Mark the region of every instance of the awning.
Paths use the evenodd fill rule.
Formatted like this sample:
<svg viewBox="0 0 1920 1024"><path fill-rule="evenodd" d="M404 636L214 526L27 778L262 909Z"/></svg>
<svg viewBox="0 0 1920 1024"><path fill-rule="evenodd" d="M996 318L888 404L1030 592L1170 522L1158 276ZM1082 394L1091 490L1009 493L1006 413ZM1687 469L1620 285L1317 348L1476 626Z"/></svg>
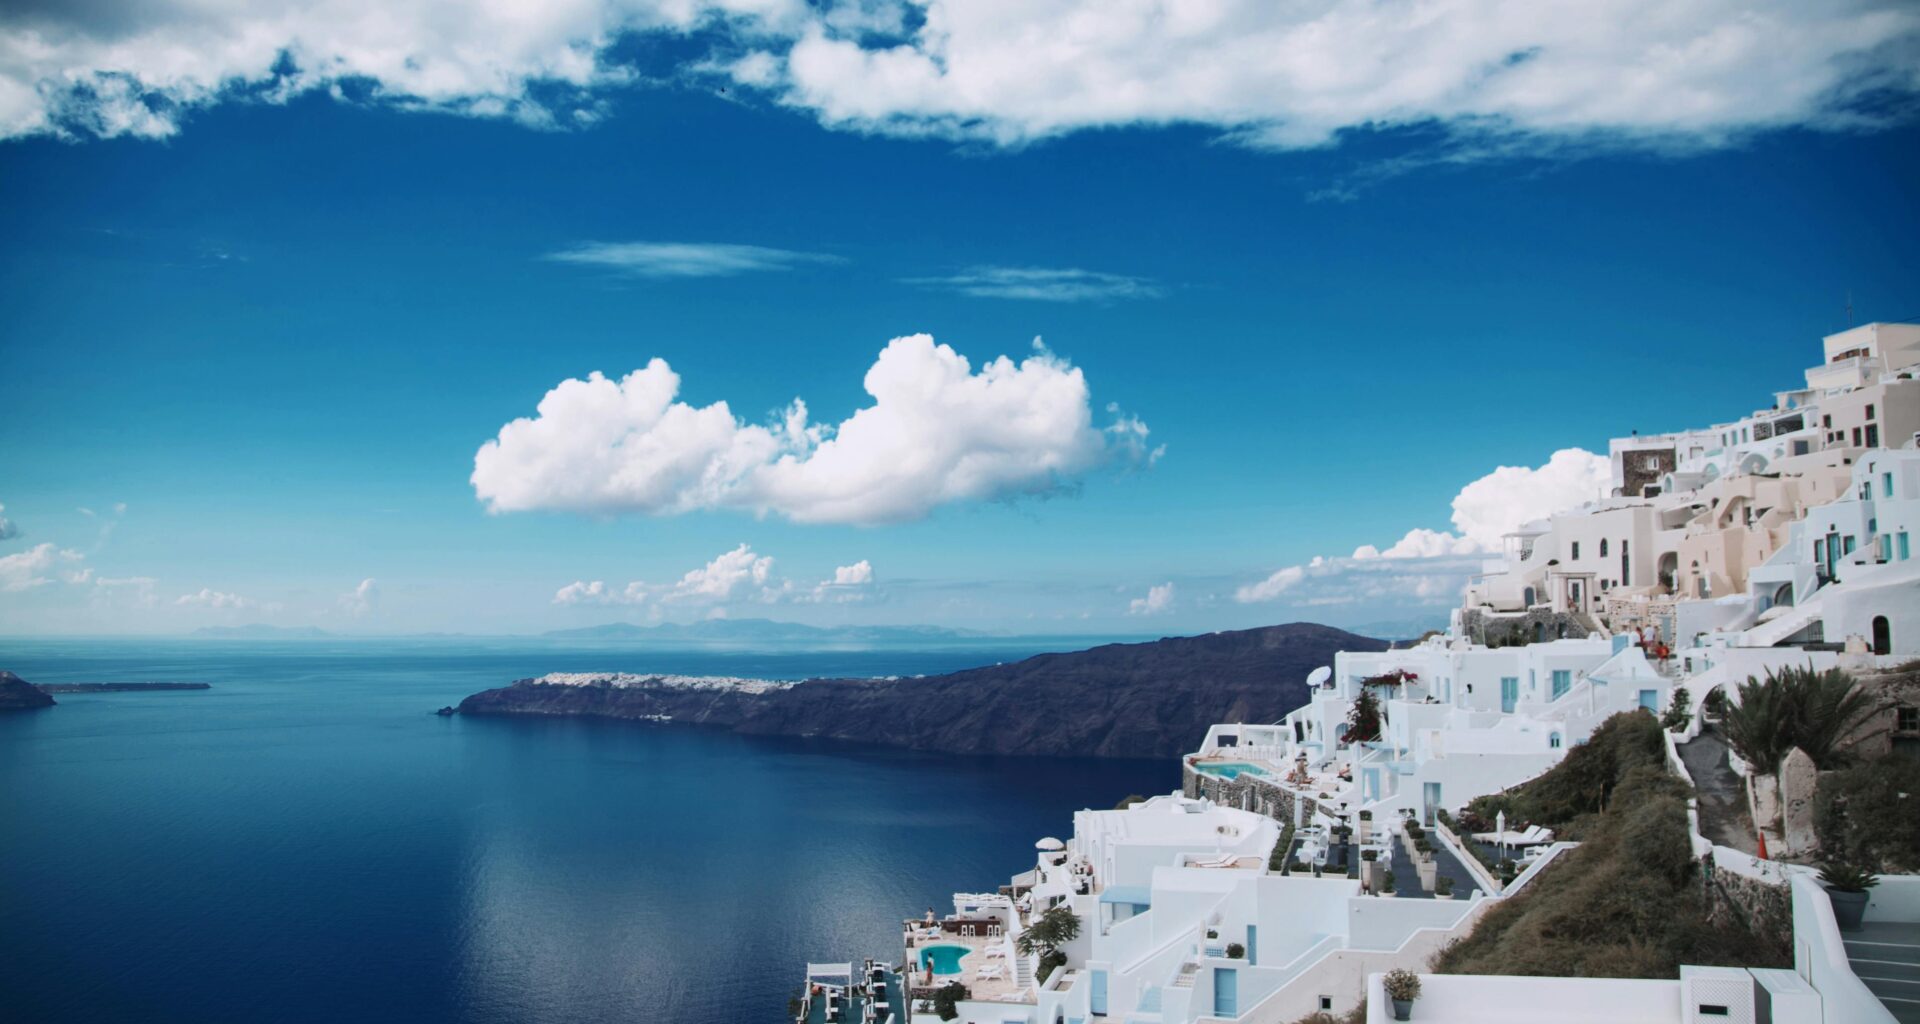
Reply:
<svg viewBox="0 0 1920 1024"><path fill-rule="evenodd" d="M1100 902L1104 904L1129 904L1137 906L1151 906L1151 889L1146 886L1113 886L1105 889L1100 896Z"/></svg>

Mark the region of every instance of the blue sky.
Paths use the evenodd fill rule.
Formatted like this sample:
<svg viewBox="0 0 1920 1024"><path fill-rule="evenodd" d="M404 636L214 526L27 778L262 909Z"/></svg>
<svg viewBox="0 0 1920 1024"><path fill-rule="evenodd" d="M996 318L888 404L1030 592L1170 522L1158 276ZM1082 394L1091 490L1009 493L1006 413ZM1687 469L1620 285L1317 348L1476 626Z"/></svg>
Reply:
<svg viewBox="0 0 1920 1024"><path fill-rule="evenodd" d="M701 32L613 31L596 60L666 77L564 84L561 129L524 112L554 87L536 75L506 90L518 113L492 117L496 85L407 103L369 94L363 76L286 91L142 92L164 131L61 106L15 115L0 149L0 496L15 573L1 576L0 632L151 632L255 620L361 632L512 631L725 614L827 622L925 622L1014 631L1177 632L1306 619L1351 624L1442 618L1451 596L1388 578L1351 574L1261 601L1234 597L1278 569L1392 544L1412 528L1450 531L1453 496L1498 465L1541 467L1555 451L1742 415L1794 381L1853 301L1856 321L1920 317L1920 144L1908 87L1837 100L1647 127L1575 110L1576 125L1461 129L1483 112L1440 110L1369 127L1334 120L1331 138L1245 139L1312 118L1233 114L1061 110L1020 99L957 123L931 100L849 120L847 96L683 70L713 59ZM923 333L980 366L1002 354L1052 374L1080 373L1090 431L1032 442L1065 468L960 486L938 472L902 480L899 460L860 469L855 505L893 486L893 511L813 515L760 480L669 510L592 477L591 460L530 456L602 497L491 513L472 479L477 450L564 380L669 363L692 407L723 400L741 424L763 424L801 397L813 423L838 424L872 402L861 382L891 339ZM964 450L1007 411L922 426ZM667 275L660 250L584 246L696 245L706 276ZM1118 417L1150 431L1136 450L1102 429ZM735 35L726 59L779 46ZM596 598L555 600L565 586L597 582ZM1004 294L1009 281L1061 297Z"/></svg>

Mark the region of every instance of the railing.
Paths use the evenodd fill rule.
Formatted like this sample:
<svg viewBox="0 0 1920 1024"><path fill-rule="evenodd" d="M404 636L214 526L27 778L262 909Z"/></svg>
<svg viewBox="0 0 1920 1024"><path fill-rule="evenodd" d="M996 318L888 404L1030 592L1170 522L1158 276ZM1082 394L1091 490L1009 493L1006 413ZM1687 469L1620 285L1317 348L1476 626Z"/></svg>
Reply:
<svg viewBox="0 0 1920 1024"><path fill-rule="evenodd" d="M1828 1024L1896 1024L1895 1017L1853 972L1827 895L1813 876L1802 874L1792 879L1791 886L1795 968L1797 973L1820 993L1823 1019Z"/></svg>

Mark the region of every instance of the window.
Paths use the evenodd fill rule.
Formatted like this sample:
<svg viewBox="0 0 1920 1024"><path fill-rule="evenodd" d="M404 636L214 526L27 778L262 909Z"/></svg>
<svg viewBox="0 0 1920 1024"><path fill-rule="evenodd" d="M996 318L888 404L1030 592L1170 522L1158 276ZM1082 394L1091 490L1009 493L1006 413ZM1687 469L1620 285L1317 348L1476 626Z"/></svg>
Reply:
<svg viewBox="0 0 1920 1024"><path fill-rule="evenodd" d="M1844 537L1842 552L1843 555L1853 553L1856 546L1856 538L1852 535L1848 535Z"/></svg>
<svg viewBox="0 0 1920 1024"><path fill-rule="evenodd" d="M1861 428L1856 427L1852 429L1852 438L1854 447L1860 447L1862 444L1862 433Z"/></svg>
<svg viewBox="0 0 1920 1024"><path fill-rule="evenodd" d="M1892 473L1887 472L1882 474L1882 499L1891 499L1893 495Z"/></svg>
<svg viewBox="0 0 1920 1024"><path fill-rule="evenodd" d="M1879 429L1877 424L1870 424L1865 427L1865 438L1867 447L1879 447Z"/></svg>
<svg viewBox="0 0 1920 1024"><path fill-rule="evenodd" d="M1549 745L1551 749L1560 749L1562 745L1561 737L1558 732L1552 732L1549 738Z"/></svg>
<svg viewBox="0 0 1920 1024"><path fill-rule="evenodd" d="M1900 531L1897 535L1896 539L1897 545L1897 556L1898 560L1904 561L1909 558L1909 543L1907 531Z"/></svg>
<svg viewBox="0 0 1920 1024"><path fill-rule="evenodd" d="M1822 418L1822 424L1823 428L1832 428L1832 419L1831 415L1824 415Z"/></svg>
<svg viewBox="0 0 1920 1024"><path fill-rule="evenodd" d="M1603 538L1599 544L1599 553L1600 557L1606 557L1608 554L1608 541Z"/></svg>
<svg viewBox="0 0 1920 1024"><path fill-rule="evenodd" d="M1579 542L1576 541L1571 543L1571 559L1578 560L1580 556L1580 549Z"/></svg>
<svg viewBox="0 0 1920 1024"><path fill-rule="evenodd" d="M1865 419L1870 420L1875 419L1875 407L1872 403L1865 406Z"/></svg>
<svg viewBox="0 0 1920 1024"><path fill-rule="evenodd" d="M1571 670L1553 670L1551 680L1552 684L1551 697L1556 699L1563 695L1571 688Z"/></svg>
<svg viewBox="0 0 1920 1024"><path fill-rule="evenodd" d="M1901 706L1896 709L1897 717L1896 730L1902 732L1911 732L1920 731L1920 707L1910 706Z"/></svg>

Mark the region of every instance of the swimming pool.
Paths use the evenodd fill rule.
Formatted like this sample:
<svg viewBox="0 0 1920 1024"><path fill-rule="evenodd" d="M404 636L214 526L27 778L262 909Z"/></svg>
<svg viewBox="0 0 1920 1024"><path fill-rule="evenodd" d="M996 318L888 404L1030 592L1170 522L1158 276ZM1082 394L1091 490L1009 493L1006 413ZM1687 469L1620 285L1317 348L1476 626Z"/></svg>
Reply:
<svg viewBox="0 0 1920 1024"><path fill-rule="evenodd" d="M1242 773L1264 777L1270 773L1256 765L1243 762L1196 763L1195 767L1197 771L1230 780L1237 778Z"/></svg>
<svg viewBox="0 0 1920 1024"><path fill-rule="evenodd" d="M959 960L971 951L968 947L960 945L942 944L922 947L919 953L919 963L922 969L931 968L931 973L937 976L959 974L962 969Z"/></svg>

